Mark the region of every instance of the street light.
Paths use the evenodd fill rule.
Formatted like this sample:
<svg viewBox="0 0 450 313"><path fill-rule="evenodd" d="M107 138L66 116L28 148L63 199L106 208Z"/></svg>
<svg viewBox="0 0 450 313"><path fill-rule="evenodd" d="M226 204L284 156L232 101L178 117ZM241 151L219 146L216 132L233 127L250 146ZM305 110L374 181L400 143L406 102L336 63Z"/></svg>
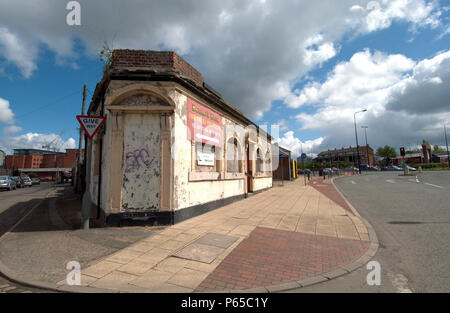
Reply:
<svg viewBox="0 0 450 313"><path fill-rule="evenodd" d="M361 126L365 131L366 147L367 158L368 166L370 166L369 150L368 142L367 137L367 129L370 127L366 126Z"/></svg>
<svg viewBox="0 0 450 313"><path fill-rule="evenodd" d="M359 146L357 133L356 118L356 114L365 112L368 110L366 109L359 111L354 113L354 124L355 128L356 146L357 152L358 168L359 174L361 174L360 161Z"/></svg>
<svg viewBox="0 0 450 313"><path fill-rule="evenodd" d="M450 125L450 123L446 123L448 124L444 124L445 139L446 141L447 154L448 160L447 158L449 169L450 171L450 162L449 151L447 137L446 125Z"/></svg>

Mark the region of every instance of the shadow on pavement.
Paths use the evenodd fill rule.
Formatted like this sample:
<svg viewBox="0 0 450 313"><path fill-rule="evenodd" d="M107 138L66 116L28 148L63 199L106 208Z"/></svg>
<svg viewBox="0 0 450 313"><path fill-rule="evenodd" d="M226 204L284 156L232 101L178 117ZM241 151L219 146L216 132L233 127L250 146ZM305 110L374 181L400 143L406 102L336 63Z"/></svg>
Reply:
<svg viewBox="0 0 450 313"><path fill-rule="evenodd" d="M91 265L94 261L127 247L140 240L156 233L162 227L137 227L80 229L81 219L81 196L74 193L70 186L58 186L50 196L42 201L25 219L10 232L5 235L0 242L0 260L8 267L25 278L56 283L64 279L69 271L66 268L66 264L71 261L78 261L81 265L81 269L86 268ZM40 199L17 203L0 215L0 221L9 220L5 224L12 225L17 222L27 209L36 204ZM18 214L18 210L22 210L23 214L15 220L14 216Z"/></svg>

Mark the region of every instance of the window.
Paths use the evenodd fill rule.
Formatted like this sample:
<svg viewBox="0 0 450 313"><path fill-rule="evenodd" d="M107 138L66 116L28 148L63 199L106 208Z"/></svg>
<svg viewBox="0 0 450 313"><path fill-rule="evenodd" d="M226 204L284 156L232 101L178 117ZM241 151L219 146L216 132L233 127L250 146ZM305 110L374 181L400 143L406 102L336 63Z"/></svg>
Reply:
<svg viewBox="0 0 450 313"><path fill-rule="evenodd" d="M241 148L236 138L230 138L227 142L226 148L227 170L228 173L237 173L241 172L242 165Z"/></svg>
<svg viewBox="0 0 450 313"><path fill-rule="evenodd" d="M197 171L217 172L220 167L218 158L216 157L219 152L220 154L220 148L215 146L203 143L197 142L195 144L195 167Z"/></svg>
<svg viewBox="0 0 450 313"><path fill-rule="evenodd" d="M261 157L261 151L258 147L256 154L256 172L259 173L264 172L264 161Z"/></svg>

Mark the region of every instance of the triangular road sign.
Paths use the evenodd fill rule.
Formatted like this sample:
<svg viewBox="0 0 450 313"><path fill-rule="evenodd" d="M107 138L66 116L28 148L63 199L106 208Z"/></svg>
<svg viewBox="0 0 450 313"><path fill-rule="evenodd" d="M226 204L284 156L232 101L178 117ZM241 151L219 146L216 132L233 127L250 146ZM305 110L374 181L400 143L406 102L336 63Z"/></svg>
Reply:
<svg viewBox="0 0 450 313"><path fill-rule="evenodd" d="M84 130L89 139L93 139L96 133L105 121L107 117L95 116L82 116L78 115L80 116L76 116L77 119Z"/></svg>

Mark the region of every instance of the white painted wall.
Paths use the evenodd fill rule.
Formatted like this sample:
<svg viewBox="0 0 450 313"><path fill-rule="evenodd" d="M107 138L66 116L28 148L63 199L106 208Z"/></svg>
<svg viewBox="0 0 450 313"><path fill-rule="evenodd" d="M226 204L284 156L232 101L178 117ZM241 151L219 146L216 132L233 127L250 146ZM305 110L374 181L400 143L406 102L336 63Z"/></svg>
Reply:
<svg viewBox="0 0 450 313"><path fill-rule="evenodd" d="M124 153L123 174L122 201L122 207L124 211L159 210L160 192L161 156L160 125L160 114L125 114L124 133Z"/></svg>

